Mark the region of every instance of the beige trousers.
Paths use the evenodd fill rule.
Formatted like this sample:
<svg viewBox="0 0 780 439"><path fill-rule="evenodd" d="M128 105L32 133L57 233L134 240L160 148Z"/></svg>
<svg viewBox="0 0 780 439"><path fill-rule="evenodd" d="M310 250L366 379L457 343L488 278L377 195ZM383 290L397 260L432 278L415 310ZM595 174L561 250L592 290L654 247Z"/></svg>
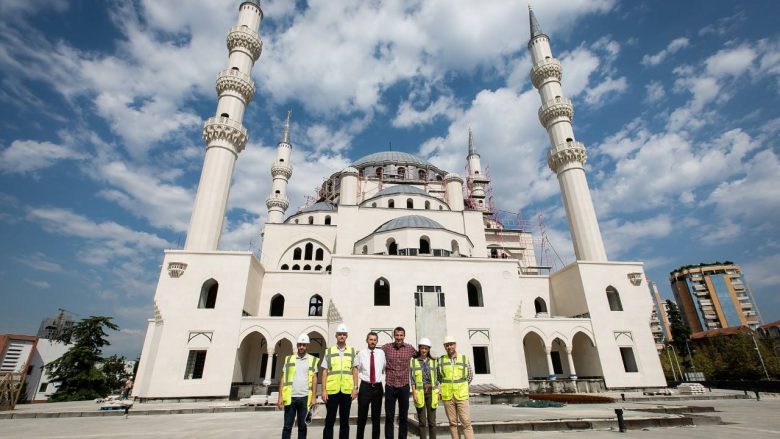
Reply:
<svg viewBox="0 0 780 439"><path fill-rule="evenodd" d="M452 439L459 439L460 435L458 429L458 420L460 422L465 439L473 439L474 435L471 423L469 404L468 400L459 401L454 398L442 401L444 404L445 412L449 421L450 432Z"/></svg>

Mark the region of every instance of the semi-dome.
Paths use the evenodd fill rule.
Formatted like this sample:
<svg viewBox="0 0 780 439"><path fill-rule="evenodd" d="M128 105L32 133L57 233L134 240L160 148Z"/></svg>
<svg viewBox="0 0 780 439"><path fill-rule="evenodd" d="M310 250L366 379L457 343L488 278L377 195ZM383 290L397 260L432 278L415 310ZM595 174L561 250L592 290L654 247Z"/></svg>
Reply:
<svg viewBox="0 0 780 439"><path fill-rule="evenodd" d="M418 215L409 215L393 219L381 225L380 227L376 229L375 233L407 228L443 229L446 229L441 224L429 218Z"/></svg>
<svg viewBox="0 0 780 439"><path fill-rule="evenodd" d="M332 203L326 202L317 202L300 210L299 214L300 213L312 212L321 211L335 211L337 206Z"/></svg>
<svg viewBox="0 0 780 439"><path fill-rule="evenodd" d="M401 194L409 194L430 195L423 189L415 186L405 185L394 185L383 189L376 193L372 198L374 198L388 195Z"/></svg>
<svg viewBox="0 0 780 439"><path fill-rule="evenodd" d="M352 166L359 168L372 165L384 165L391 164L402 165L410 165L422 167L431 166L431 164L425 160L415 155L409 153L398 151L382 151L364 156L353 163Z"/></svg>

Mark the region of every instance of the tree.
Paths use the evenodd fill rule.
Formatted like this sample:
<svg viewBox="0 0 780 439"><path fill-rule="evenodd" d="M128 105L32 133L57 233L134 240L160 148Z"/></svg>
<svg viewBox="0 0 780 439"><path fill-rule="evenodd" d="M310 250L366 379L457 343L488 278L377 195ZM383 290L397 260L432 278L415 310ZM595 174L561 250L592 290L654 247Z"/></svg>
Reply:
<svg viewBox="0 0 780 439"><path fill-rule="evenodd" d="M105 397L111 389L105 375L98 367L103 361L101 348L110 344L104 329L119 330L118 326L112 322L112 318L103 316L90 316L67 328L57 335L53 339L71 346L62 357L46 365L47 372L51 378L51 382L58 384L58 390L50 397L50 401L72 401L93 399Z"/></svg>
<svg viewBox="0 0 780 439"><path fill-rule="evenodd" d="M124 383L130 378L131 374L126 371L126 361L124 356L113 355L103 360L101 370L105 376L107 387L111 390L117 390L123 387Z"/></svg>
<svg viewBox="0 0 780 439"><path fill-rule="evenodd" d="M672 300L667 300L666 302L668 306L668 316L673 345L681 357L688 357L689 353L688 349L691 332L690 328L684 323L680 312L676 304Z"/></svg>

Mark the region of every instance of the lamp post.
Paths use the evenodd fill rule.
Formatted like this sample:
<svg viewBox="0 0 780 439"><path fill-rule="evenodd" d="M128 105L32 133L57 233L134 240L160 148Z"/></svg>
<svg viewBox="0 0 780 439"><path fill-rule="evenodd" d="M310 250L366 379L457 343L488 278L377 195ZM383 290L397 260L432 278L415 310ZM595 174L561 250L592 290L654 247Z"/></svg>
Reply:
<svg viewBox="0 0 780 439"><path fill-rule="evenodd" d="M754 331L750 331L750 334L754 344L754 347L757 353L763 370L767 379L771 379L769 375L762 356L758 345L756 340Z"/></svg>

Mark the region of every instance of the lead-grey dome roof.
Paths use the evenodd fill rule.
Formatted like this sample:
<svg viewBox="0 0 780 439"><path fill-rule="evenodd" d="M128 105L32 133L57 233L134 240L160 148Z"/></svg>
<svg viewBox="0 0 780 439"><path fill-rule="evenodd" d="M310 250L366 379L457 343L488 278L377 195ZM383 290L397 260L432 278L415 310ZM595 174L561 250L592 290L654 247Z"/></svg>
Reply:
<svg viewBox="0 0 780 439"><path fill-rule="evenodd" d="M302 209L301 209L299 213L313 212L318 211L335 211L337 207L333 204L328 202L318 202Z"/></svg>
<svg viewBox="0 0 780 439"><path fill-rule="evenodd" d="M429 162L415 155L409 153L397 151L382 151L364 156L353 163L352 166L360 168L361 167L372 165L384 165L392 163L398 165L411 165L423 167L431 166Z"/></svg>
<svg viewBox="0 0 780 439"><path fill-rule="evenodd" d="M394 185L381 190L375 194L372 198L388 195L397 194L409 194L430 195L423 189L415 186L405 185Z"/></svg>
<svg viewBox="0 0 780 439"><path fill-rule="evenodd" d="M409 215L393 219L383 224L376 229L375 233L407 228L446 229L441 224L429 218L418 215Z"/></svg>

